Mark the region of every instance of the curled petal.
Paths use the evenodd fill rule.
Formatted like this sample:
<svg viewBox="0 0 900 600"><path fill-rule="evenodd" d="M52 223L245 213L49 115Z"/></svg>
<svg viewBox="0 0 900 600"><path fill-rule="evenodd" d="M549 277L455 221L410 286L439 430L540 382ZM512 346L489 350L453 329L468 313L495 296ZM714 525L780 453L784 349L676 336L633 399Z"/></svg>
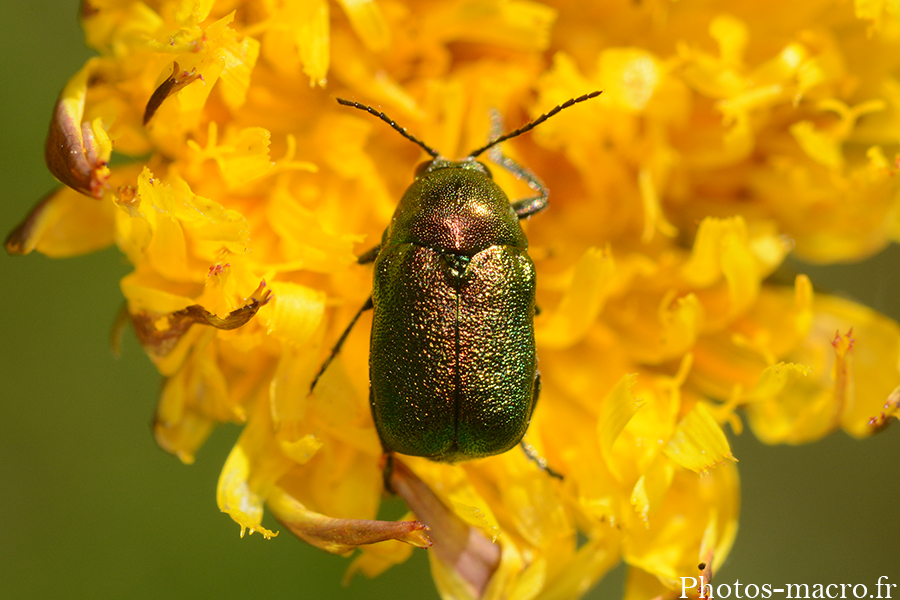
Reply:
<svg viewBox="0 0 900 600"><path fill-rule="evenodd" d="M111 143L98 118L90 122L82 122L93 62L89 62L65 87L56 104L45 145L45 160L51 173L64 184L84 194L98 199L102 197L104 186L109 175L108 163L111 155Z"/></svg>
<svg viewBox="0 0 900 600"><path fill-rule="evenodd" d="M427 532L429 528L419 521L387 521L331 518L311 511L279 487L274 486L267 499L267 505L275 517L298 537L319 548L337 554L346 554L358 546L393 540L399 540L418 547L425 548L431 545Z"/></svg>
<svg viewBox="0 0 900 600"><path fill-rule="evenodd" d="M173 62L173 73L161 84L156 89L151 96L146 106L143 118L143 124L146 126L164 100L198 79L203 80L202 75L198 74L196 68L193 68L189 71L180 68L177 62Z"/></svg>
<svg viewBox="0 0 900 600"><path fill-rule="evenodd" d="M267 288L263 280L244 305L230 312L224 317L219 317L197 304L189 306L181 310L161 316L144 313L132 314L132 320L138 339L144 348L156 356L166 356L174 347L177 342L194 323L212 326L222 330L230 330L238 328L248 322L262 306L266 305L272 298L271 290Z"/></svg>

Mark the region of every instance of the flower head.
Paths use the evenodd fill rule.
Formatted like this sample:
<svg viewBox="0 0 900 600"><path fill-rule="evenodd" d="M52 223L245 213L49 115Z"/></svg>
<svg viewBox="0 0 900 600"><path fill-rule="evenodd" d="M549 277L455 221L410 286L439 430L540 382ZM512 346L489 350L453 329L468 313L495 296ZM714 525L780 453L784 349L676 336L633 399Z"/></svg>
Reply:
<svg viewBox="0 0 900 600"><path fill-rule="evenodd" d="M888 3L807 0L767 9L758 2L620 1L582 5L521 0L461 0L447 3L164 0L89 0L82 7L87 42L99 52L64 88L53 116L46 152L48 166L66 187L41 202L6 241L9 252L68 256L116 244L135 267L120 283L137 337L166 380L153 427L159 445L189 463L217 422L242 423L243 433L224 464L216 500L244 530L275 536L260 524L266 508L296 536L333 553L360 551L349 570L375 575L430 543L436 585L447 598L571 598L587 590L622 559L630 566L627 597L671 594L680 577L716 571L735 540L739 502L738 473L723 427L741 431L740 407L756 436L769 443L810 441L840 428L861 438L884 426L896 411L900 333L895 323L857 304L815 293L806 276L781 286L772 276L790 251L811 262L847 261L870 255L898 236L898 17ZM524 121L596 88L603 96L552 118L504 150L542 178L551 191L550 209L525 225L539 276L536 336L543 391L526 439L565 480L550 478L518 451L454 465L400 456L386 483L406 500L414 516L399 522L375 521L383 489L382 448L368 407L368 317L363 318L310 395L319 365L371 291L371 272L355 258L377 242L420 159L420 150L376 120L336 104L336 94L378 106L444 156L458 157L485 143L495 107L510 121ZM528 192L512 175L495 168L495 179L514 201ZM112 153L129 158L110 168Z"/></svg>

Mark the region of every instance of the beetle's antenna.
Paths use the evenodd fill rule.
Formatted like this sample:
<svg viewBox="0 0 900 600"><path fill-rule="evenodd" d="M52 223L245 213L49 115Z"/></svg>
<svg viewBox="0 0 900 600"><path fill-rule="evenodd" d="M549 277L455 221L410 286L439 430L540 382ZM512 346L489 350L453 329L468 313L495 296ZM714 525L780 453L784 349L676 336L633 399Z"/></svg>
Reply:
<svg viewBox="0 0 900 600"><path fill-rule="evenodd" d="M404 137L418 145L425 150L428 154L434 158L439 156L438 152L413 136L404 128L396 124L394 120L387 116L384 112L380 112L369 106L356 102L340 98L336 98L337 102L342 105L352 107L369 113L385 122Z"/></svg>
<svg viewBox="0 0 900 600"><path fill-rule="evenodd" d="M507 134L501 136L489 142L484 146L473 151L467 156L474 158L478 156L495 145L507 140L518 136L533 129L538 125L565 109L582 102L600 95L603 91L596 91L568 100L523 126Z"/></svg>

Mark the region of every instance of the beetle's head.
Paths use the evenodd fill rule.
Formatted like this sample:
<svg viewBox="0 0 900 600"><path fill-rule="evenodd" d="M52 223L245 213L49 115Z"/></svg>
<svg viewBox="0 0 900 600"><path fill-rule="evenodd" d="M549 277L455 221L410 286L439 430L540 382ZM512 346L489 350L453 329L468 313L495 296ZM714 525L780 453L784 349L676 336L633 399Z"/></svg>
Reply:
<svg viewBox="0 0 900 600"><path fill-rule="evenodd" d="M423 162L416 166L415 175L416 180L428 174L438 170L452 168L476 171L486 176L487 178L492 179L492 173L485 164L472 157L468 157L458 160L451 160L439 156L431 160Z"/></svg>

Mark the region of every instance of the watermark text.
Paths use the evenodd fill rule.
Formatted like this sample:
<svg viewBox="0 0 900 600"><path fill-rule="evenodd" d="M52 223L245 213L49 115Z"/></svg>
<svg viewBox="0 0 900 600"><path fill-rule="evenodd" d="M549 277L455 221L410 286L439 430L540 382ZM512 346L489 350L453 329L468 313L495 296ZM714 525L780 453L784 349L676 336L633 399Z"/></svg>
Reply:
<svg viewBox="0 0 900 600"><path fill-rule="evenodd" d="M748 583L744 584L737 580L732 583L719 583L714 585L703 576L697 577L681 577L682 591L680 598L684 599L698 596L705 599L740 600L768 599L777 594L783 594L789 600L840 600L854 599L891 600L900 597L896 592L897 584L888 582L888 576L881 576L875 585L869 586L863 583L800 584L792 583L779 585L767 583L760 584Z"/></svg>

